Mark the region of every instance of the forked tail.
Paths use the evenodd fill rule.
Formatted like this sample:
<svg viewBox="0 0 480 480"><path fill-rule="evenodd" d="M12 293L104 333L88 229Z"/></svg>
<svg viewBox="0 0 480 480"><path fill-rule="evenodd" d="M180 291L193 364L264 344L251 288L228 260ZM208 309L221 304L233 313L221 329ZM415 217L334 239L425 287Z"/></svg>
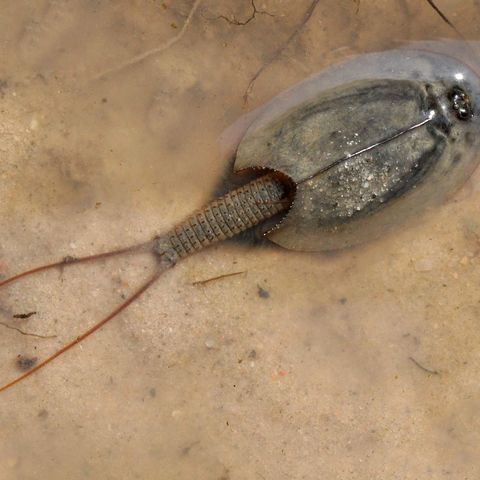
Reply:
<svg viewBox="0 0 480 480"><path fill-rule="evenodd" d="M212 244L232 237L258 224L287 209L291 202L285 185L273 174L267 174L215 200L194 214L167 234L159 237L149 242L118 250L80 258L66 257L61 261L34 268L0 282L0 288L32 274L57 267L61 267L108 258L112 256L131 253L153 252L159 260L156 272L135 292L109 314L90 328L28 371L0 387L1 393L41 369L58 357L91 335L116 316L144 293L160 276L163 272L175 265L177 261Z"/></svg>
<svg viewBox="0 0 480 480"><path fill-rule="evenodd" d="M0 282L0 288L30 275L58 267L64 267L76 264L89 262L127 253L135 253L147 250L151 246L151 242L140 244L120 249L98 254L82 257L78 257L66 256L60 261L40 266L20 273L4 280Z"/></svg>
<svg viewBox="0 0 480 480"><path fill-rule="evenodd" d="M121 304L105 317L79 336L65 345L41 362L23 374L15 378L15 379L0 387L0 392L6 390L44 367L58 357L91 335L105 324L112 319L139 297L143 293L156 281L164 270L158 269L153 276Z"/></svg>

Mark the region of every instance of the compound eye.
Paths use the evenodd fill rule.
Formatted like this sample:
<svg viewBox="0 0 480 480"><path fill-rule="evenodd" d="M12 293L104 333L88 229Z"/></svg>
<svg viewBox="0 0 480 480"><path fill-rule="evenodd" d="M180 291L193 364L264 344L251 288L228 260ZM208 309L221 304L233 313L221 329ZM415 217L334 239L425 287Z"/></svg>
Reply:
<svg viewBox="0 0 480 480"><path fill-rule="evenodd" d="M455 85L452 89L449 94L449 98L452 107L458 119L464 121L468 120L473 117L473 110L469 95L461 88Z"/></svg>

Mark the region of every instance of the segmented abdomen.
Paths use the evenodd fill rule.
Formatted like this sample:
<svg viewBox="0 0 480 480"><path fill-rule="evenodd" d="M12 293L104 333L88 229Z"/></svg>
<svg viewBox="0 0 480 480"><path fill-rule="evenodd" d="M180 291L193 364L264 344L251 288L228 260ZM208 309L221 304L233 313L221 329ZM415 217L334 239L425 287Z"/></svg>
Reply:
<svg viewBox="0 0 480 480"><path fill-rule="evenodd" d="M201 210L191 216L184 222L176 227L162 239L162 244L168 238L169 247L181 258L208 246L213 243L230 238L264 221L287 208L289 203L286 197L285 186L272 174L267 174L213 201Z"/></svg>

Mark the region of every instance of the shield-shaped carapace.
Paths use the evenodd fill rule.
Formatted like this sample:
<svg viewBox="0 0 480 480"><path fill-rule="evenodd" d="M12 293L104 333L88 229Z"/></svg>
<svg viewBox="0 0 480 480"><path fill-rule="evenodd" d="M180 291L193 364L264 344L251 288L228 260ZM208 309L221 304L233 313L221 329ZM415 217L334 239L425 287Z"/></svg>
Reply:
<svg viewBox="0 0 480 480"><path fill-rule="evenodd" d="M83 258L68 257L59 262L39 267L0 282L4 286L29 274L57 266L74 264L129 252L150 250L158 259L158 268L152 278L104 319L29 371L0 388L4 390L42 367L93 333L136 299L167 269L189 254L271 220L279 220L265 232L271 240L288 249L314 251L342 248L370 240L413 215L417 216L429 206L439 203L466 180L480 160L477 150L480 142L480 79L471 68L450 56L423 50L400 49L362 56L321 73L278 97L255 113L236 150L235 170L249 170L259 175L253 180L213 201L165 234L141 245Z"/></svg>
<svg viewBox="0 0 480 480"><path fill-rule="evenodd" d="M235 169L261 167L281 172L293 181L295 193L292 205L281 226L268 234L271 240L288 249L314 251L337 249L361 243L376 237L412 216L417 216L428 207L440 203L466 180L480 160L478 149L480 122L478 115L480 86L478 76L465 65L449 56L418 50L401 49L362 56L330 69L292 89L279 100L272 102L252 123L238 146ZM301 94L308 98L298 105L292 103Z"/></svg>

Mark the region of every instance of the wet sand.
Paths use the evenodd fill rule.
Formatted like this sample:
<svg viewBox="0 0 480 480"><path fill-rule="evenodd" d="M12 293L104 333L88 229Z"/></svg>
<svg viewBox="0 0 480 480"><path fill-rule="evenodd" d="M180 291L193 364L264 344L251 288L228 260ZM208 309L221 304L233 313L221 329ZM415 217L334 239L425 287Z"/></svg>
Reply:
<svg viewBox="0 0 480 480"><path fill-rule="evenodd" d="M0 395L0 479L180 479L247 480L318 479L474 479L480 476L479 342L480 226L478 215L480 196L478 172L450 202L431 212L421 223L400 229L368 245L330 254L293 253L271 245L229 242L191 257L163 276L143 297L102 330L34 376ZM219 153L217 140L225 128L284 89L348 55L392 48L403 42L459 36L426 1L360 0L178 1L2 1L0 19L0 181L0 274L4 276L69 255L86 255L147 240L169 228L206 202L228 170L228 160ZM84 331L140 284L154 267L154 260L145 254L50 271L0 291L0 384ZM437 5L468 40L479 40L479 3L473 0L436 1ZM235 272L242 273L205 283L197 282Z"/></svg>

